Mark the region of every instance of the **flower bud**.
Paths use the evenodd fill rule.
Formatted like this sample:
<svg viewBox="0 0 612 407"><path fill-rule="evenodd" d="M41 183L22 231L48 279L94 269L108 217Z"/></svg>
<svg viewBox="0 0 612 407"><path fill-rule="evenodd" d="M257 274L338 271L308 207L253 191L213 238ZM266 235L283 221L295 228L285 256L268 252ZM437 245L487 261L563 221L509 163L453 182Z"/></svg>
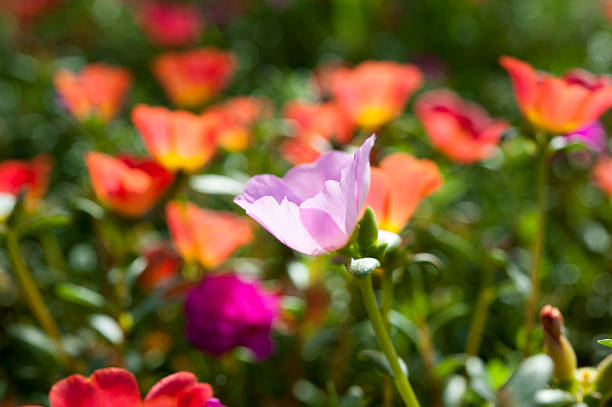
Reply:
<svg viewBox="0 0 612 407"><path fill-rule="evenodd" d="M571 344L562 331L564 323L563 317L558 308L547 305L542 308L540 315L540 319L544 333L544 345L546 352L554 362L554 379L558 381L562 388L572 387L575 382L575 371L577 367L577 361L575 352Z"/></svg>

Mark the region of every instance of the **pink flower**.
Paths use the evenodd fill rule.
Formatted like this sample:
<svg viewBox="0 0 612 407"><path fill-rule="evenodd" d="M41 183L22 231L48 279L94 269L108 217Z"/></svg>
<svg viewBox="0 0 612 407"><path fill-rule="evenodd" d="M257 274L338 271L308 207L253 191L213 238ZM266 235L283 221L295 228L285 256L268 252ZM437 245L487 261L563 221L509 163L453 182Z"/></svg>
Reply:
<svg viewBox="0 0 612 407"><path fill-rule="evenodd" d="M372 135L354 155L339 151L331 151L323 155L313 163L301 165L293 168L282 178L268 174L258 175L250 179L244 189L243 194L235 198L234 202L246 210L247 214L252 217L284 244L297 251L310 255L321 255L342 248L348 243L363 209L370 183L370 153L376 138Z"/></svg>
<svg viewBox="0 0 612 407"><path fill-rule="evenodd" d="M197 40L203 29L204 25L201 14L197 8L191 5L182 3L159 1L151 1L145 3L140 11L139 22L151 41L162 46L178 46L192 43Z"/></svg>
<svg viewBox="0 0 612 407"><path fill-rule="evenodd" d="M266 358L273 350L273 346L270 336L272 325L279 313L279 299L278 295L270 293L263 289L257 281L247 281L234 274L207 275L199 285L192 289L188 294L185 306L185 312L187 321L186 332L191 343L201 350L218 356L238 346L244 346L252 350L258 358Z"/></svg>

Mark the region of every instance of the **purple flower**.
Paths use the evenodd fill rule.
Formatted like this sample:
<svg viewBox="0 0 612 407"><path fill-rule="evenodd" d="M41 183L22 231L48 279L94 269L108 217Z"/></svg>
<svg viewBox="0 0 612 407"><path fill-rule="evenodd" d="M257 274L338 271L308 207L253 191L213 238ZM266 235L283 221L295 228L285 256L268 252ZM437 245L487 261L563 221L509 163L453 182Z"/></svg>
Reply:
<svg viewBox="0 0 612 407"><path fill-rule="evenodd" d="M596 152L601 153L605 151L606 147L606 140L607 136L604 127L597 120L586 125L571 133L564 135L565 138L569 141L575 141L583 144Z"/></svg>
<svg viewBox="0 0 612 407"><path fill-rule="evenodd" d="M242 194L234 199L235 203L245 209L247 214L252 217L284 244L297 251L310 255L321 255L341 248L346 245L355 228L369 190L370 176L369 155L375 141L375 136L368 138L359 150L353 155L339 151L332 151L323 155L314 163L297 166L287 172L283 178L268 174L254 176L247 183Z"/></svg>
<svg viewBox="0 0 612 407"><path fill-rule="evenodd" d="M265 291L256 281L249 282L240 278L234 274L207 275L199 285L188 292L185 307L187 337L194 346L201 350L218 356L238 346L244 346L252 350L259 359L267 357L273 351L273 346L270 336L272 325L279 312L279 295Z"/></svg>
<svg viewBox="0 0 612 407"><path fill-rule="evenodd" d="M205 406L206 407L226 407L222 405L218 399L214 398L210 398L207 402Z"/></svg>

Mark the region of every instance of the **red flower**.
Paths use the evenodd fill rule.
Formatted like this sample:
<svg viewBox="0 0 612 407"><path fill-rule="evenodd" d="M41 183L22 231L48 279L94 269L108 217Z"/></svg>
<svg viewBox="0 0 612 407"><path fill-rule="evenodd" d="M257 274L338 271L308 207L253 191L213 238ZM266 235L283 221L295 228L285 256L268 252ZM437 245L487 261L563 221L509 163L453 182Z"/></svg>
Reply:
<svg viewBox="0 0 612 407"><path fill-rule="evenodd" d="M52 8L61 2L58 0L0 0L0 8L6 8L23 22L29 22Z"/></svg>
<svg viewBox="0 0 612 407"><path fill-rule="evenodd" d="M269 101L253 97L244 97L235 97L230 99L221 105L212 108L203 113L203 116L216 123L214 126L215 132L215 138L219 146L229 151L234 152L246 150L252 139L251 129L257 120L272 116L272 107Z"/></svg>
<svg viewBox="0 0 612 407"><path fill-rule="evenodd" d="M144 4L140 11L139 22L151 41L162 46L179 46L195 42L203 30L204 25L199 10L193 6L186 4L161 1L151 1Z"/></svg>
<svg viewBox="0 0 612 407"><path fill-rule="evenodd" d="M206 164L214 155L216 148L214 129L215 122L186 111L172 111L162 107L152 107L145 105L137 105L132 112L132 121L142 137L149 152L158 162L171 171L184 170L190 172L196 171Z"/></svg>
<svg viewBox="0 0 612 407"><path fill-rule="evenodd" d="M462 99L451 90L435 90L422 95L417 99L415 110L416 114L423 123L426 131L433 145L451 159L461 163L471 163L487 158L498 143L503 133L509 126L505 121L492 119L479 105Z"/></svg>
<svg viewBox="0 0 612 407"><path fill-rule="evenodd" d="M79 120L85 120L94 116L106 123L115 117L123 102L131 83L131 76L126 69L98 63L88 65L78 74L65 70L61 70L55 74L54 79L55 87L67 109Z"/></svg>
<svg viewBox="0 0 612 407"><path fill-rule="evenodd" d="M179 372L166 377L161 380L150 389L143 403L136 379L129 371L119 368L107 368L97 370L88 378L78 374L72 375L54 384L49 393L49 400L52 407L163 407L202 407L219 405L217 399L212 398L213 390L208 383L198 383L197 378L190 372Z"/></svg>
<svg viewBox="0 0 612 407"><path fill-rule="evenodd" d="M152 66L153 72L171 100L175 105L184 108L193 108L203 105L227 87L236 68L236 57L231 53L212 48L202 48L180 53L166 53L155 59Z"/></svg>
<svg viewBox="0 0 612 407"><path fill-rule="evenodd" d="M350 142L353 136L354 124L349 116L336 104L332 102L318 104L295 101L289 103L285 108L284 117L292 121L295 126L296 133L294 137L285 141L281 147L281 152L284 158L295 165L312 162L317 159L320 153L330 148L329 142L333 140L341 144L346 144Z"/></svg>
<svg viewBox="0 0 612 407"><path fill-rule="evenodd" d="M178 251L186 261L198 260L206 269L211 269L220 265L232 255L238 248L253 241L252 225L249 220L229 212L216 211L200 208L194 204L190 203L185 204L173 201L166 206L167 221L174 245Z"/></svg>
<svg viewBox="0 0 612 407"><path fill-rule="evenodd" d="M371 167L371 182L366 204L374 210L380 229L396 233L400 232L409 220L420 201L432 193L442 185L442 179L438 167L433 161L416 158L406 153L396 153L384 158L379 167Z"/></svg>
<svg viewBox="0 0 612 407"><path fill-rule="evenodd" d="M422 84L422 74L418 68L413 65L382 61L367 61L360 64L351 70L345 69L338 69L331 79L332 83L332 92L338 102L351 116L360 127L370 130L376 129L398 117L402 112L409 98Z"/></svg>
<svg viewBox="0 0 612 407"><path fill-rule="evenodd" d="M590 122L597 120L602 114L612 106L612 78L605 76L597 76L582 70L573 70L568 72L560 79L547 73L537 72L528 64L515 58L505 56L500 58L500 63L508 72L513 82L515 95L518 105L525 118L535 126L545 131L557 134L566 134L574 131Z"/></svg>
<svg viewBox="0 0 612 407"><path fill-rule="evenodd" d="M181 265L181 258L172 248L169 244L164 242L147 248L144 252L144 256L147 262L146 268L137 281L139 285L144 291L150 291L171 281L179 274Z"/></svg>
<svg viewBox="0 0 612 407"><path fill-rule="evenodd" d="M146 212L156 203L173 181L173 175L154 161L123 155L116 158L108 155L96 152L91 152L86 155L85 159L95 194L101 202L120 214L130 217L137 217L142 215Z"/></svg>
<svg viewBox="0 0 612 407"><path fill-rule="evenodd" d="M602 156L594 166L592 171L594 183L609 197L612 197L612 158L608 156Z"/></svg>
<svg viewBox="0 0 612 407"><path fill-rule="evenodd" d="M53 158L48 155L44 154L36 157L29 161L11 160L0 163L0 193L16 196L27 188L26 199L26 206L28 210L33 211L46 192L53 163Z"/></svg>

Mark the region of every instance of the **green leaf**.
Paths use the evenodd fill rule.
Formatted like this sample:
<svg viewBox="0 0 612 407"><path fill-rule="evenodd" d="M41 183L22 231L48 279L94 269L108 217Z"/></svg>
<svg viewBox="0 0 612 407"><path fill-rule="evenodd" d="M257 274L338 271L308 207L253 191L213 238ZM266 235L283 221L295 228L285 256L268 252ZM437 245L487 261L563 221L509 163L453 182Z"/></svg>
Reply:
<svg viewBox="0 0 612 407"><path fill-rule="evenodd" d="M465 365L467 373L470 379L470 386L474 392L485 400L491 401L495 401L495 395L491 385L491 381L484 363L480 358L474 356L469 358L468 358Z"/></svg>
<svg viewBox="0 0 612 407"><path fill-rule="evenodd" d="M418 338L418 329L414 323L405 316L397 311L391 310L388 315L389 321L391 325L397 328L405 334L411 339L413 343L417 344L419 339Z"/></svg>
<svg viewBox="0 0 612 407"><path fill-rule="evenodd" d="M103 220L105 216L105 212L104 208L95 202L91 200L84 198L80 197L72 200L72 204L78 209L88 214L92 217L99 220Z"/></svg>
<svg viewBox="0 0 612 407"><path fill-rule="evenodd" d="M436 256L430 253L416 253L410 257L410 261L414 263L425 263L433 265L437 270L443 269L444 265L442 261Z"/></svg>
<svg viewBox="0 0 612 407"><path fill-rule="evenodd" d="M119 325L114 319L107 315L99 314L93 315L89 318L89 324L105 338L110 342L114 344L119 344L123 342L124 337L122 329Z"/></svg>
<svg viewBox="0 0 612 407"><path fill-rule="evenodd" d="M340 403L340 407L366 407L367 403L364 399L364 392L362 388L358 386L354 385L347 390Z"/></svg>
<svg viewBox="0 0 612 407"><path fill-rule="evenodd" d="M58 284L55 291L57 296L65 301L86 306L96 310L103 310L106 304L105 299L101 294L87 288L70 283L61 283L63 284Z"/></svg>
<svg viewBox="0 0 612 407"><path fill-rule="evenodd" d="M328 403L329 407L339 407L339 402L338 395L335 388L333 381L329 380L327 383Z"/></svg>
<svg viewBox="0 0 612 407"><path fill-rule="evenodd" d="M463 353L459 354L450 355L442 359L437 365L434 370L436 375L440 378L444 378L464 367L464 366L469 355Z"/></svg>
<svg viewBox="0 0 612 407"><path fill-rule="evenodd" d="M7 328L7 332L16 339L20 340L33 348L55 359L59 359L57 348L51 339L40 329L36 327L27 325L11 325Z"/></svg>
<svg viewBox="0 0 612 407"><path fill-rule="evenodd" d="M13 195L8 193L0 193L0 221L6 220L11 214L17 202L17 198Z"/></svg>
<svg viewBox="0 0 612 407"><path fill-rule="evenodd" d="M571 393L564 391L556 389L544 389L538 391L535 395L535 401L538 406L557 407L572 405L576 402L575 398Z"/></svg>
<svg viewBox="0 0 612 407"><path fill-rule="evenodd" d="M612 339L602 339L597 341L599 344L612 348Z"/></svg>
<svg viewBox="0 0 612 407"><path fill-rule="evenodd" d="M22 236L30 235L43 230L64 226L68 225L71 221L71 215L64 213L56 214L42 216L38 216L34 218L22 223L17 226L16 230L19 235Z"/></svg>
<svg viewBox="0 0 612 407"><path fill-rule="evenodd" d="M203 194L236 195L242 193L245 183L244 181L222 175L210 174L194 176L189 179L189 184L192 189ZM246 175L241 174L240 178L247 179Z"/></svg>
<svg viewBox="0 0 612 407"><path fill-rule="evenodd" d="M553 369L553 362L548 356L543 354L530 357L522 362L514 373L506 383L498 392L498 405L504 407L511 407L515 406L528 407L537 407L538 403L535 396L541 390L545 389L551 381Z"/></svg>
<svg viewBox="0 0 612 407"><path fill-rule="evenodd" d="M456 303L449 307L445 308L432 317L429 323L430 331L434 334L443 326L448 323L456 319L464 316L469 315L470 308L464 303Z"/></svg>
<svg viewBox="0 0 612 407"><path fill-rule="evenodd" d="M444 389L442 397L445 407L460 407L467 391L467 383L466 379L462 375L454 374L449 380L446 385Z"/></svg>
<svg viewBox="0 0 612 407"><path fill-rule="evenodd" d="M380 263L377 259L371 258L363 258L357 259L351 258L350 262L347 268L349 273L355 277L359 278L363 278L367 276L373 272L376 268L380 267Z"/></svg>
<svg viewBox="0 0 612 407"><path fill-rule="evenodd" d="M359 352L359 356L361 359L368 360L372 361L380 370L392 377L393 377L393 373L391 368L384 353L377 350L366 349ZM407 377L408 375L408 369L405 363L402 359L398 357L398 361L402 370Z"/></svg>

